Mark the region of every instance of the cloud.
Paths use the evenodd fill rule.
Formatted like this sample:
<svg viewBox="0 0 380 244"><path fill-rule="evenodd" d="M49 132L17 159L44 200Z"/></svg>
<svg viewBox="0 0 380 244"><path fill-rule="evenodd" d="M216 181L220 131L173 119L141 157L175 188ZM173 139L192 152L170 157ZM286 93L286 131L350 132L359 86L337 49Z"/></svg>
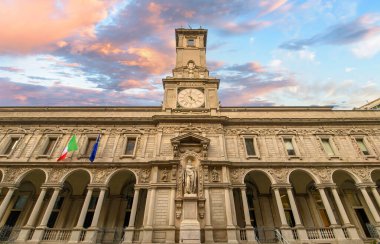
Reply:
<svg viewBox="0 0 380 244"><path fill-rule="evenodd" d="M359 58L370 58L380 53L380 32L379 34L369 39L365 40L362 41L354 45L351 50L354 55Z"/></svg>
<svg viewBox="0 0 380 244"><path fill-rule="evenodd" d="M35 0L31 1L27 0L16 0L12 1L0 1L0 24L3 28L0 29L0 53L23 53L36 52L44 50L51 50L56 45L60 46L64 45L63 39L76 35L86 35L94 31L95 24L106 17L110 6L115 1L88 0L84 5L82 1L72 0L65 0L59 1L60 5L55 1Z"/></svg>
<svg viewBox="0 0 380 244"><path fill-rule="evenodd" d="M220 92L222 99L223 106L238 106L242 105L259 106L266 106L275 105L275 100L269 100L265 97L272 93L279 90L288 89L297 85L297 83L294 75L286 71L273 71L270 66L266 67L257 62L250 62L248 63L223 67L219 70L218 77L223 81ZM235 98L239 97L239 99Z"/></svg>
<svg viewBox="0 0 380 244"><path fill-rule="evenodd" d="M377 24L380 20L379 15L366 14L360 17L350 22L337 25L333 26L329 28L323 32L315 35L310 38L290 40L281 44L280 48L292 50L301 50L314 45L345 45L354 43L365 40L368 40L373 37L380 33L380 26Z"/></svg>
<svg viewBox="0 0 380 244"><path fill-rule="evenodd" d="M22 69L17 67L1 66L0 65L0 70L9 72L14 73L19 73L25 71Z"/></svg>
<svg viewBox="0 0 380 244"><path fill-rule="evenodd" d="M162 92L155 90L140 92L129 93L104 90L98 90L75 88L61 85L58 83L54 86L47 86L27 84L13 82L8 79L0 78L0 82L2 86L0 90L0 102L1 106L100 106L128 106L155 105L159 106L162 98Z"/></svg>

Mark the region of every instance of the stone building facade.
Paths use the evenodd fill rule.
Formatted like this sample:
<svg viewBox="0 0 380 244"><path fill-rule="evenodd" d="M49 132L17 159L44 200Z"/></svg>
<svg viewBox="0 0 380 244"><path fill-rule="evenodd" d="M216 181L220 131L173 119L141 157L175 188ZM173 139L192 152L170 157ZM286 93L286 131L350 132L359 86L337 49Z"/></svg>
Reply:
<svg viewBox="0 0 380 244"><path fill-rule="evenodd" d="M206 64L207 29L176 29L176 63L172 77L163 78L164 96L162 107L0 107L0 241L9 243L253 243L372 243L379 240L380 220L380 111L376 102L362 108L348 111L334 110L330 107L220 107L218 95L219 79L210 77ZM56 161L72 136L76 135L79 148L63 162ZM99 133L101 138L95 163L89 164L88 156Z"/></svg>

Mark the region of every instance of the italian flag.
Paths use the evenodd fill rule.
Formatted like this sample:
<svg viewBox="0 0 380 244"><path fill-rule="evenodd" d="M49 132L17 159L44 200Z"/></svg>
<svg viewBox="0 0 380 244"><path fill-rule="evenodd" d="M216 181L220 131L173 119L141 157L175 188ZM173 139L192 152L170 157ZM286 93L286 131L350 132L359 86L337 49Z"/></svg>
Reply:
<svg viewBox="0 0 380 244"><path fill-rule="evenodd" d="M69 152L75 151L78 150L78 146L76 142L76 137L77 136L73 135L68 143L68 144L63 151L61 155L57 160L58 161L60 161L66 159L67 156Z"/></svg>

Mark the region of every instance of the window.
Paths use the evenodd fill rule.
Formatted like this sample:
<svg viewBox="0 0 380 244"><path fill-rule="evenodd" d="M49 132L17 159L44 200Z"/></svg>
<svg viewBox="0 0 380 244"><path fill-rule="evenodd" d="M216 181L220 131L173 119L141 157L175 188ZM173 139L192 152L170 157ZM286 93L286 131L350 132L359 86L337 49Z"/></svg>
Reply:
<svg viewBox="0 0 380 244"><path fill-rule="evenodd" d="M243 136L243 142L245 146L246 154L247 157L259 157L258 144L257 146L256 136Z"/></svg>
<svg viewBox="0 0 380 244"><path fill-rule="evenodd" d="M136 147L138 140L139 136L137 135L124 135L124 143L122 149L122 155L120 156L121 158L126 157L134 157L136 153Z"/></svg>
<svg viewBox="0 0 380 244"><path fill-rule="evenodd" d="M187 38L187 46L190 47L194 47L195 45L195 40L193 38L189 38L188 40Z"/></svg>
<svg viewBox="0 0 380 244"><path fill-rule="evenodd" d="M47 136L45 143L41 152L41 155L46 156L50 156L52 153L56 145L58 140L58 136Z"/></svg>
<svg viewBox="0 0 380 244"><path fill-rule="evenodd" d="M248 156L254 156L256 155L254 145L254 139L252 138L245 138L245 142L246 150Z"/></svg>
<svg viewBox="0 0 380 244"><path fill-rule="evenodd" d="M6 149L4 149L2 154L5 155L10 155L16 148L20 141L21 137L17 136L11 136L9 139L8 143L6 143L5 148Z"/></svg>
<svg viewBox="0 0 380 244"><path fill-rule="evenodd" d="M324 150L327 155L331 157L331 156L335 156L335 153L329 138L321 138L321 142Z"/></svg>
<svg viewBox="0 0 380 244"><path fill-rule="evenodd" d="M86 146L85 155L90 155L96 142L96 138L88 138L87 144Z"/></svg>
<svg viewBox="0 0 380 244"><path fill-rule="evenodd" d="M292 138L284 138L284 143L286 151L287 151L287 155L290 156L296 156L296 154L294 146L292 140Z"/></svg>
<svg viewBox="0 0 380 244"><path fill-rule="evenodd" d="M317 189L313 186L309 188L309 190L314 201L316 207L319 213L321 221L325 228L330 226L330 221L329 219L325 208L321 197Z"/></svg>
<svg viewBox="0 0 380 244"><path fill-rule="evenodd" d="M133 155L134 153L134 151L136 143L136 138L134 138L130 137L132 138L127 138L126 148L125 149L125 153L123 154L128 155Z"/></svg>
<svg viewBox="0 0 380 244"><path fill-rule="evenodd" d="M355 139L359 148L363 154L364 155L368 156L369 154L370 156L370 153L365 143L363 138L357 138Z"/></svg>

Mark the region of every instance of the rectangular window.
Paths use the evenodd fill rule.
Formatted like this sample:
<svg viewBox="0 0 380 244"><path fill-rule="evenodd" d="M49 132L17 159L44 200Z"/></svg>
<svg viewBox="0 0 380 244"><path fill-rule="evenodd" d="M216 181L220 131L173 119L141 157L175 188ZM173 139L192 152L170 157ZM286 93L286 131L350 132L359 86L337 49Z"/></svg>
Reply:
<svg viewBox="0 0 380 244"><path fill-rule="evenodd" d="M335 154L335 153L330 143L330 140L327 138L323 138L322 140L321 138L322 145L325 152L328 156L334 156Z"/></svg>
<svg viewBox="0 0 380 244"><path fill-rule="evenodd" d="M6 147L3 153L5 155L7 155L13 152L13 151L17 146L20 140L20 137L11 137L9 142Z"/></svg>
<svg viewBox="0 0 380 244"><path fill-rule="evenodd" d="M48 139L45 147L42 153L44 153L41 155L50 155L52 152L55 146L58 139L57 137L49 137L46 139Z"/></svg>
<svg viewBox="0 0 380 244"><path fill-rule="evenodd" d="M195 45L195 40L192 38L191 38L187 40L187 46L194 47Z"/></svg>
<svg viewBox="0 0 380 244"><path fill-rule="evenodd" d="M290 156L295 156L296 154L293 144L292 139L290 138L284 138L285 149L287 150L287 154Z"/></svg>
<svg viewBox="0 0 380 244"><path fill-rule="evenodd" d="M247 156L255 156L256 154L254 144L254 138L245 138L245 143Z"/></svg>
<svg viewBox="0 0 380 244"><path fill-rule="evenodd" d="M133 155L135 150L136 140L136 138L134 137L129 137L128 136L127 141L124 153L126 155Z"/></svg>
<svg viewBox="0 0 380 244"><path fill-rule="evenodd" d="M86 147L85 154L86 156L91 154L91 153L96 142L96 138L88 138L88 141Z"/></svg>
<svg viewBox="0 0 380 244"><path fill-rule="evenodd" d="M364 142L364 139L362 138L356 138L357 145L358 145L361 151L364 155L370 155L370 154Z"/></svg>

